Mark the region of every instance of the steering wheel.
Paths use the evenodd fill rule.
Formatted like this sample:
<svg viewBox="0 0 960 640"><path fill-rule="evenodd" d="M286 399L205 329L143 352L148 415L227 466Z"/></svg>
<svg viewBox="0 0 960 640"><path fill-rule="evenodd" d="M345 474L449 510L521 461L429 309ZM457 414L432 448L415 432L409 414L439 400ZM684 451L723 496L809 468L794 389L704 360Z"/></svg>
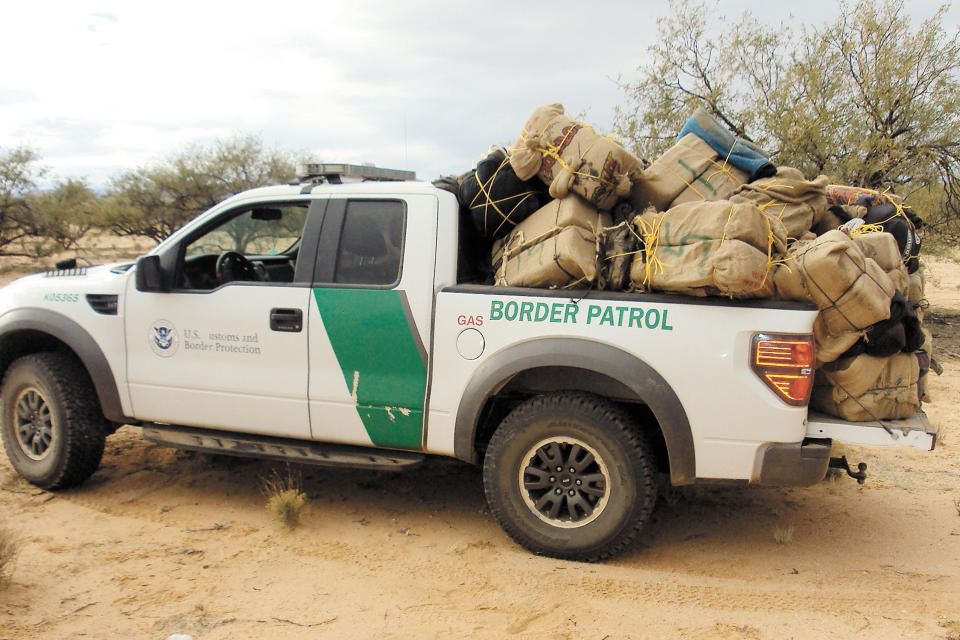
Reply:
<svg viewBox="0 0 960 640"><path fill-rule="evenodd" d="M237 280L256 281L260 279L252 262L239 252L233 251L225 251L219 255L216 262L215 271L218 282L222 284Z"/></svg>

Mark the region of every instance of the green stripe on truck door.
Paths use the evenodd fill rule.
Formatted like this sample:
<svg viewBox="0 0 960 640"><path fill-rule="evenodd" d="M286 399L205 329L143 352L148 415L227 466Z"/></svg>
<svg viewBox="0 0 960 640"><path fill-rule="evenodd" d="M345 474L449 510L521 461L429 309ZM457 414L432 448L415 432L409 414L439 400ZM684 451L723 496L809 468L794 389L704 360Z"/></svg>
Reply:
<svg viewBox="0 0 960 640"><path fill-rule="evenodd" d="M394 290L331 288L314 288L313 292L328 336L361 420L372 442L378 446L418 450L422 448L422 434L427 375L425 358L422 354L412 321L405 309L401 292Z"/></svg>

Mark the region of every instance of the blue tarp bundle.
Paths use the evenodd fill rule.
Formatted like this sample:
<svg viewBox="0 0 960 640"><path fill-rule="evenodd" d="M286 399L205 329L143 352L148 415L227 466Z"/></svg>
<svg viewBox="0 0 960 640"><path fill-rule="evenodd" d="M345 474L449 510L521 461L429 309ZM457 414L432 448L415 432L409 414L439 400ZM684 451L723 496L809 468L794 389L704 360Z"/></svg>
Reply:
<svg viewBox="0 0 960 640"><path fill-rule="evenodd" d="M772 163L768 154L755 145L734 135L717 120L701 107L688 119L677 138L678 142L686 134L693 133L710 145L729 164L750 174L749 182L776 174L776 168Z"/></svg>

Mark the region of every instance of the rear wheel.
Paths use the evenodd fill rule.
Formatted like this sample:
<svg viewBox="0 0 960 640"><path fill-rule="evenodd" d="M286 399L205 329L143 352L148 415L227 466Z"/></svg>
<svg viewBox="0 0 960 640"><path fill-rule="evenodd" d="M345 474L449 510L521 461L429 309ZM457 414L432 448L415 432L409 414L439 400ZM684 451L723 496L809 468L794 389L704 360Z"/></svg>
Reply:
<svg viewBox="0 0 960 640"><path fill-rule="evenodd" d="M594 561L616 554L628 545L648 520L656 500L653 457L648 441L628 415L606 400L583 393L564 392L536 397L520 405L505 418L491 440L486 453L483 469L485 492L492 511L506 532L521 545L536 553L567 559Z"/></svg>
<svg viewBox="0 0 960 640"><path fill-rule="evenodd" d="M63 353L48 352L22 356L12 364L5 375L0 393L2 408L2 421L0 433L7 456L15 470L27 480L43 489L57 489L80 485L98 468L103 453L105 438L112 425L102 416L95 391L85 369L74 357Z"/></svg>

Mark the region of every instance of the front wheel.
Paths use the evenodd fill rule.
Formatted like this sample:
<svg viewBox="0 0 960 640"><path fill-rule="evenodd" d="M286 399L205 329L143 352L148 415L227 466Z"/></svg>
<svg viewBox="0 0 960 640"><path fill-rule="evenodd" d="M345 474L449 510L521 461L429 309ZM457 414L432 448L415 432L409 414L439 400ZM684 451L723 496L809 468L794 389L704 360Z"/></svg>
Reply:
<svg viewBox="0 0 960 640"><path fill-rule="evenodd" d="M484 461L483 475L486 496L492 512L506 532L518 543L535 553L566 559L594 561L614 555L626 547L649 519L656 500L653 456L648 441L629 416L605 399L582 393L564 392L532 398L515 408L501 424L490 441Z"/></svg>
<svg viewBox="0 0 960 640"><path fill-rule="evenodd" d="M103 453L106 433L110 431L111 424L103 417L95 391L86 371L76 359L64 353L46 352L21 357L8 368L0 392L1 414L0 432L5 450L13 468L28 481L44 489L60 489L79 485L97 469Z"/></svg>

